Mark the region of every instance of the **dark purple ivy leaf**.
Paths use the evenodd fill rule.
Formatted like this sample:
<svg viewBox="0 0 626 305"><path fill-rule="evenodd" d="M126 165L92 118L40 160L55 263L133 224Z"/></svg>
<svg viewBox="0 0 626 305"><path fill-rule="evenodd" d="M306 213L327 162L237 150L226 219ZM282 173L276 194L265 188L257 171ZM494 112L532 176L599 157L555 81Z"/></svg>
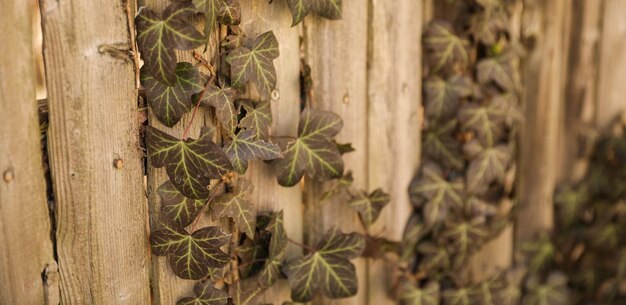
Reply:
<svg viewBox="0 0 626 305"><path fill-rule="evenodd" d="M245 233L250 239L254 238L256 226L256 208L248 199L250 194L254 191L254 187L250 181L243 178L239 178L236 183L232 191L219 196L211 201L211 213L214 219L218 219L222 217L232 218L241 232Z"/></svg>
<svg viewBox="0 0 626 305"><path fill-rule="evenodd" d="M372 193L368 194L365 192L360 192L349 201L349 206L357 211L365 227L371 226L378 218L383 208L389 203L391 199L389 195L380 189L375 189Z"/></svg>
<svg viewBox="0 0 626 305"><path fill-rule="evenodd" d="M172 127L179 122L183 115L191 110L193 106L192 96L197 93L201 92L204 88L205 78L192 64L185 62L181 62L176 65L175 79L176 77L175 85L169 86L159 81L146 71L147 66L143 67L141 73L141 83L145 90L148 103L159 121L168 127Z"/></svg>
<svg viewBox="0 0 626 305"><path fill-rule="evenodd" d="M497 143L502 137L504 133L504 124L509 114L510 109L508 104L496 102L498 100L493 100L483 105L471 103L464 105L459 112L459 118L463 129L470 130L474 132L479 140L487 146L491 146Z"/></svg>
<svg viewBox="0 0 626 305"><path fill-rule="evenodd" d="M402 293L400 299L402 305L440 305L440 287L438 282L434 281L430 281L422 287L418 287L414 284L408 282L404 284Z"/></svg>
<svg viewBox="0 0 626 305"><path fill-rule="evenodd" d="M206 38L200 33L188 21L195 11L191 3L185 2L171 2L160 15L145 7L140 10L135 20L137 29L137 40L140 52L145 63L145 70L157 80L162 82L167 85L174 86L176 83L176 55L173 49L188 50L201 46L206 42Z"/></svg>
<svg viewBox="0 0 626 305"><path fill-rule="evenodd" d="M297 184L301 180L305 173L310 177L320 181L324 181L343 176L344 165L339 151L331 139L334 136L343 128L343 120L338 115L331 112L319 111L312 110L307 108L302 112L299 124L298 134L298 138L287 146L283 159L279 159L275 164L276 173L279 184L283 186L292 186Z"/></svg>
<svg viewBox="0 0 626 305"><path fill-rule="evenodd" d="M458 140L454 138L454 133L457 129L458 124L458 120L448 120L445 124L430 126L425 130L423 132L423 147L425 155L447 167L459 170L463 169L464 165L464 161L460 155L460 144Z"/></svg>
<svg viewBox="0 0 626 305"><path fill-rule="evenodd" d="M163 228L152 233L150 237L150 242L153 253L159 256L168 256L170 264L175 274L184 279L189 279L196 280L201 279L208 275L209 271L209 267L214 268L223 267L230 261L230 257L219 248L230 241L230 236L222 232L219 227L206 227L195 231L191 234L181 227L171 224L163 223Z"/></svg>
<svg viewBox="0 0 626 305"><path fill-rule="evenodd" d="M237 126L237 116L239 112L235 105L235 101L241 94L240 90L228 87L219 87L211 83L207 88L207 90L202 97L201 104L204 106L210 106L215 109L217 118L222 125L228 132L228 134L232 134Z"/></svg>
<svg viewBox="0 0 626 305"><path fill-rule="evenodd" d="M484 193L487 189L490 183L503 181L512 158L512 153L510 147L504 144L493 147L483 146L478 140L473 140L465 144L464 149L465 154L471 159L466 173L467 189L470 193L479 194Z"/></svg>
<svg viewBox="0 0 626 305"><path fill-rule="evenodd" d="M311 11L321 16L332 20L341 19L342 11L342 0L286 0L293 17L292 26L294 26L301 22Z"/></svg>
<svg viewBox="0 0 626 305"><path fill-rule="evenodd" d="M250 48L246 47L239 47L230 52L225 60L230 64L231 70L231 79L233 87L242 88L249 82L254 83L262 98L268 98L276 86L276 70L272 61L280 56L278 42L273 32L270 31L262 34L255 39L253 44Z"/></svg>
<svg viewBox="0 0 626 305"><path fill-rule="evenodd" d="M249 130L254 130L254 140L263 140L267 141L269 137L269 128L272 123L272 118L271 107L269 101L264 101L256 102L252 100L245 99L237 101L246 112L245 118L244 116L239 123L239 127Z"/></svg>
<svg viewBox="0 0 626 305"><path fill-rule="evenodd" d="M454 75L445 80L436 76L431 76L424 82L425 100L425 110L428 117L436 120L448 118L452 116L457 112L459 104L462 98L470 97L473 93L473 84L470 78L462 75Z"/></svg>
<svg viewBox="0 0 626 305"><path fill-rule="evenodd" d="M185 227L192 223L207 203L208 198L198 199L194 199L188 198L183 195L176 189L172 183L168 180L159 187L157 191L162 199L161 210L161 217L167 222L175 223L177 225L181 227Z"/></svg>
<svg viewBox="0 0 626 305"><path fill-rule="evenodd" d="M538 277L532 276L527 280L526 285L527 293L523 296L522 305L567 305L571 304L570 292L567 286L568 280L566 276L559 272L552 272L544 283Z"/></svg>
<svg viewBox="0 0 626 305"><path fill-rule="evenodd" d="M467 262L471 254L472 254L480 248L489 235L488 229L484 224L483 220L479 218L475 218L467 220L463 219L446 221L445 228L440 236L441 239L446 241L449 245L448 252L453 255L453 269L457 269Z"/></svg>
<svg viewBox="0 0 626 305"><path fill-rule="evenodd" d="M520 76L518 75L519 67L519 59L513 51L508 51L496 57L483 59L477 63L477 79L479 83L484 84L492 82L499 86L501 88L506 91L516 91L520 86Z"/></svg>
<svg viewBox="0 0 626 305"><path fill-rule="evenodd" d="M214 287L212 281L208 281L204 282L197 282L194 287L194 297L186 297L182 298L177 301L176 305L225 305L228 303L229 295L225 292Z"/></svg>
<svg viewBox="0 0 626 305"><path fill-rule="evenodd" d="M460 38L455 34L451 26L447 21L439 20L435 20L428 25L423 38L424 45L428 54L427 61L435 73L444 68L450 68L458 64L465 66L469 60L467 49L469 45L468 41Z"/></svg>
<svg viewBox="0 0 626 305"><path fill-rule="evenodd" d="M274 160L282 157L281 149L276 145L260 139L256 139L256 130L243 130L233 137L232 140L225 145L224 149L233 166L235 172L239 174L243 174L246 172L248 165L248 161L253 160Z"/></svg>
<svg viewBox="0 0 626 305"><path fill-rule="evenodd" d="M269 244L271 240L271 234L266 231L259 231L254 239L246 238L242 244L237 249L238 256L240 260L240 267L239 269L241 278L245 279L255 275L260 272L269 256Z"/></svg>
<svg viewBox="0 0 626 305"><path fill-rule="evenodd" d="M225 154L219 146L212 142L208 129L203 129L198 139L193 139L179 140L149 125L146 132L146 140L148 151L148 156L152 165L157 168L165 167L169 178L173 185L186 197L194 199L202 199L208 197L208 187L210 180L219 178L224 174L232 169L230 162Z"/></svg>
<svg viewBox="0 0 626 305"><path fill-rule="evenodd" d="M358 282L355 267L348 259L359 257L365 248L365 239L357 233L345 234L336 229L331 229L322 238L315 248L315 251L303 257L292 259L287 262L283 270L287 276L291 287L291 294L294 302L307 302L312 300L319 290L325 296L332 299L349 297L355 295L358 289Z"/></svg>
<svg viewBox="0 0 626 305"><path fill-rule="evenodd" d="M215 28L217 21L225 25L238 25L241 20L241 8L239 0L192 0L196 12L204 14L205 18L205 25L204 32L207 37Z"/></svg>

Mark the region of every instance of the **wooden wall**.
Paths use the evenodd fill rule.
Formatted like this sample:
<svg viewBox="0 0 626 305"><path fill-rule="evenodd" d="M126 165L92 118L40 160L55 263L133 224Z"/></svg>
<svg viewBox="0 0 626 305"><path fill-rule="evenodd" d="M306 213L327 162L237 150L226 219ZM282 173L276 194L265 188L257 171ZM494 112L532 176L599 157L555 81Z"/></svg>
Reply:
<svg viewBox="0 0 626 305"><path fill-rule="evenodd" d="M134 1L40 0L49 113L48 146L52 198L46 192L35 92L36 78L32 46L31 20L33 7L28 1L0 0L0 32L5 42L0 60L0 219L0 304L174 304L179 297L190 292L193 282L175 278L164 259L149 254L148 233L158 225L160 202L155 190L167 178L163 170L149 167L145 174L139 140L140 118L147 115L151 126L162 127L146 109L138 109L135 63L128 55L133 38L131 28L137 5ZM291 17L284 1L243 0L243 29L252 36L272 29L279 39L281 56L275 62L278 73L278 86L272 100L274 130L282 136L295 135L301 107L300 70L303 62L311 66L313 85L308 103L314 108L338 112L346 123L337 140L351 143L358 150L345 156L346 167L354 172L355 185L370 191L380 186L392 195L392 202L369 233L399 240L411 208L405 190L419 163L421 90L421 26L433 16L446 16L451 12L429 0L345 0L343 21L330 21L310 15L301 26L291 27ZM488 245L473 264L477 271L495 261L504 266L511 263L514 245L533 238L538 232L552 228L552 190L560 182L576 178L566 171L583 168L573 151L589 125L606 123L626 107L626 90L622 84L626 74L626 4L624 0L519 0L512 5L514 35L518 35L528 50L523 64L525 122L520 140L517 196L520 212L515 232L509 230L497 241ZM344 231L364 231L355 213L340 202L321 202L320 197L325 185L309 181L291 188L278 187L268 164L256 162L246 175L256 186L255 201L260 211L284 209L288 233L292 239L312 244L322 231L338 224ZM359 276L359 294L341 301L315 300L314 304L394 305L387 293L393 281L390 261L355 260ZM283 282L263 295L260 301L280 304L289 299L289 287ZM214 115L203 110L189 133L195 137L202 125L213 125ZM139 3L161 11L169 0L144 0ZM214 39L207 50L197 49L209 60L219 51ZM291 245L287 255L296 255L302 250ZM181 60L193 61L188 52L178 54ZM183 133L179 127L168 132ZM186 126L187 116L178 126Z"/></svg>

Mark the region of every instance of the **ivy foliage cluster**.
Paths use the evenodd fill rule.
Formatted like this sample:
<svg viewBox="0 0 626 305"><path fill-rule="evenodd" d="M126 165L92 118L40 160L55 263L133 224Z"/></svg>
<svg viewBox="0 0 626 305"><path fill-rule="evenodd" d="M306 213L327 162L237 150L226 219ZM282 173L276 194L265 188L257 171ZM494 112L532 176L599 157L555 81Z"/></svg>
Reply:
<svg viewBox="0 0 626 305"><path fill-rule="evenodd" d="M371 226L389 200L389 196L379 189L371 193L352 189L350 172L344 173L343 154L353 150L349 144L338 143L333 139L343 128L343 120L336 114L306 107L301 114L297 135L284 148L272 141L276 138L270 133L272 118L270 96L276 87L277 73L273 61L279 57L279 43L272 31L248 38L238 26L241 21L241 8L238 0L194 0L190 1L172 1L160 14L143 6L136 17L137 41L144 64L141 70L141 84L152 113L164 127L147 126L145 137L148 159L151 166L164 169L169 179L156 189L161 199L160 222L150 236L151 251L156 255L166 257L174 274L183 279L198 281L192 294L179 298L178 305L194 304L213 305L258 305L256 297L285 277L291 285L293 302L308 302L319 294L332 298L350 297L357 293L358 282L355 266L349 261L363 254L367 237L357 233L344 233L334 228L323 234L315 246L300 245L286 236L283 211L260 212L250 199L255 187L249 180L240 176L245 174L251 160L267 161L274 167L278 184L287 187L298 185L305 175L313 181L336 180L335 187L325 194L325 198L348 193L346 204L354 208L361 217L365 226ZM341 17L341 0L286 0L293 14L295 25L311 12L333 19ZM220 38L220 53L210 60L200 58L198 63L178 62L175 50L190 51L205 45L218 28L227 35ZM217 128L203 128L198 138L188 138L187 133L199 107L213 108L217 121ZM180 138L172 135L168 128L176 126L191 111L190 122ZM288 257L284 251L289 242L302 247L306 254L298 257ZM202 213L210 215L217 225L198 227L198 220ZM202 32L189 20L197 14L203 16L205 26ZM204 65L210 72L207 76L198 68ZM258 99L246 98L258 94Z"/></svg>
<svg viewBox="0 0 626 305"><path fill-rule="evenodd" d="M504 273L485 281L475 281L467 268L470 258L488 241L499 235L513 217L510 197L514 174L514 156L517 127L523 118L518 109L518 98L520 90L519 59L522 52L508 30L508 15L505 5L499 1L483 1L466 0L457 2L458 16L452 21L436 19L427 25L423 37L426 75L424 79L424 129L422 133L423 160L421 168L408 189L414 210L405 231L403 259L408 262L408 271L404 276L400 297L402 304L443 304L447 305L488 304L508 305L519 304L521 277L516 272Z"/></svg>

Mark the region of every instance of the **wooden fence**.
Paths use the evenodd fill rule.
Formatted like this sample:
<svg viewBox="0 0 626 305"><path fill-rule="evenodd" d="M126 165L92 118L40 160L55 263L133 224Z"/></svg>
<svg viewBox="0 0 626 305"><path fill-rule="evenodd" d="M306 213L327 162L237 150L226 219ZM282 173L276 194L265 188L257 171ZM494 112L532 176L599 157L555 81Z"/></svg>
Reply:
<svg viewBox="0 0 626 305"><path fill-rule="evenodd" d="M0 173L0 304L174 304L179 297L189 292L194 283L175 277L163 258L151 256L147 237L158 216L160 201L155 191L166 177L163 169L144 169L139 133L142 116L151 115L138 106L136 63L132 58L133 20L138 4L161 10L170 0L119 1L97 0L39 0L43 32L48 114L47 153L42 152L35 87L37 79L33 47L32 16L34 1L0 0ZM352 143L357 152L346 155L346 166L354 172L355 185L372 190L381 186L394 198L371 233L399 240L411 210L406 189L419 161L421 117L421 27L434 16L445 16L447 9L441 0L345 0L343 21L330 21L308 16L303 26L291 27L291 17L284 1L242 0L244 30L254 34L272 29L279 40L281 57L275 62L278 72L278 94L272 97L273 129L296 131L300 105L300 70L302 61L311 66L313 83L311 103L318 109L331 110L341 115L346 125L338 140ZM531 239L537 232L552 228L552 191L558 182L577 178L571 172L582 167L575 152L578 140L588 125L605 124L626 106L626 0L522 0L510 4L513 35L519 35L528 50L523 62L525 121L520 142L517 185L520 226L506 230L473 259L472 266L478 276L485 276L497 268L511 264L516 243ZM258 188L254 198L259 210L284 209L289 237L311 244L321 231L339 223L344 231L362 230L353 211L320 201L320 183L305 183L304 187L283 188L276 185L270 167L260 162L252 165L247 175ZM394 275L389 261L356 261L359 278L359 295L340 301L316 300L315 304L385 305L395 303L386 296ZM262 301L278 304L289 299L289 289L284 282L265 294ZM208 110L192 129L192 137L204 124L213 125L213 116ZM216 53L214 40L205 52ZM49 167L51 179L47 182L44 167ZM301 250L289 247L288 255ZM194 60L181 52L181 59ZM156 120L149 120L157 128L161 127Z"/></svg>

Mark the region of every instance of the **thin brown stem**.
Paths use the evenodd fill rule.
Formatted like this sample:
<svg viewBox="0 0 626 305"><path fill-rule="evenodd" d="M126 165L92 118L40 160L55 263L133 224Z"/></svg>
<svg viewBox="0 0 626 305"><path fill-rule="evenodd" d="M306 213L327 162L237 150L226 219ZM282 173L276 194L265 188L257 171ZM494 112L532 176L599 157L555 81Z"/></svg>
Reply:
<svg viewBox="0 0 626 305"><path fill-rule="evenodd" d="M182 140L185 140L195 118L198 109L205 93L208 89L209 85L214 81L215 76L213 75L212 75L205 85L204 89L200 94L197 102L192 113L192 116L187 126L182 135Z"/></svg>
<svg viewBox="0 0 626 305"><path fill-rule="evenodd" d="M305 249L310 252L315 252L315 249L313 247L300 243L289 238L287 238L288 242L289 242L301 248Z"/></svg>
<svg viewBox="0 0 626 305"><path fill-rule="evenodd" d="M207 199L207 203L204 205L196 218L192 224L190 228L190 232L194 232L196 228L197 222L199 221L200 217L204 211L210 204L210 203L216 196L217 198L218 190L223 186L224 182L224 181L220 180L220 181L216 186L215 185L211 191L209 198Z"/></svg>

